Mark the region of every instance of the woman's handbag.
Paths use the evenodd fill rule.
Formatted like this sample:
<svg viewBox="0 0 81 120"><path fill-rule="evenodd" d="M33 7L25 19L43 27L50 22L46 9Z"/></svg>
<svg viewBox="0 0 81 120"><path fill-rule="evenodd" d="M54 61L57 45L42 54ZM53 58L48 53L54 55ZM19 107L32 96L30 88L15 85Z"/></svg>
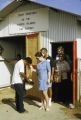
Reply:
<svg viewBox="0 0 81 120"><path fill-rule="evenodd" d="M33 83L32 79L27 80L29 81L25 81L25 90L29 90L29 89L33 88L34 82Z"/></svg>

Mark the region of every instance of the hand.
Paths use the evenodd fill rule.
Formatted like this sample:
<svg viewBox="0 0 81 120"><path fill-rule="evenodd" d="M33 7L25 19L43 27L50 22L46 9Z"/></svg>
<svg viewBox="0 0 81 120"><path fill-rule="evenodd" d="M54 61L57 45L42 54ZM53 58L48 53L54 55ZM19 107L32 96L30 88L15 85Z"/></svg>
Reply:
<svg viewBox="0 0 81 120"><path fill-rule="evenodd" d="M50 83L50 79L48 79L47 82L48 85Z"/></svg>
<svg viewBox="0 0 81 120"><path fill-rule="evenodd" d="M50 77L50 82L53 82L53 76Z"/></svg>

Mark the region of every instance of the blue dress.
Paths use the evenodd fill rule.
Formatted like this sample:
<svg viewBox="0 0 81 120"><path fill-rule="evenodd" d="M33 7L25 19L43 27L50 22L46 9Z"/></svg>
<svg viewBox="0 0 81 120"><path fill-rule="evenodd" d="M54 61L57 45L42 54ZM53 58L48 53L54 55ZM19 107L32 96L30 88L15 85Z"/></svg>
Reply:
<svg viewBox="0 0 81 120"><path fill-rule="evenodd" d="M47 90L48 88L47 79L48 81L48 71L49 73L51 69L50 68L50 63L46 60L45 60L42 62L37 64L37 70L39 83L39 90Z"/></svg>

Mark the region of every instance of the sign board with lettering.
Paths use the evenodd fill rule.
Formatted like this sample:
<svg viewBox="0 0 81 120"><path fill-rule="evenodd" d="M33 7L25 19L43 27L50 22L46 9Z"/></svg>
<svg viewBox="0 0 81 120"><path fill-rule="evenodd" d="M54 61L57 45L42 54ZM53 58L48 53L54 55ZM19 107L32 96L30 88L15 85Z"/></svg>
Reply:
<svg viewBox="0 0 81 120"><path fill-rule="evenodd" d="M9 34L17 34L31 32L46 31L48 31L48 21L49 23L48 18L49 20L48 15L48 8L41 8L39 9L31 10L27 11L29 10L25 11L19 12L14 13L9 16Z"/></svg>

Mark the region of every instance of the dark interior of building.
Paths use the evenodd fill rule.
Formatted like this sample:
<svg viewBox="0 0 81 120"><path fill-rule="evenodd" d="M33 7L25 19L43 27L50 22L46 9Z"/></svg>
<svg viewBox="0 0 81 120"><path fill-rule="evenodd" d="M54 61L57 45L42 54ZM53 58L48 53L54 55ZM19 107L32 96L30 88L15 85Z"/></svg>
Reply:
<svg viewBox="0 0 81 120"><path fill-rule="evenodd" d="M52 56L54 59L55 61L57 53L57 49L60 45L61 46L64 48L64 54L68 55L71 62L70 64L70 68L71 68L69 77L70 83L68 87L68 92L66 96L70 97L69 98L69 102L73 102L73 83L71 79L71 74L73 70L73 42L62 42L58 43L54 43L50 44L52 45ZM54 102L55 101L55 97L54 99L56 93L55 90L55 86L53 82L52 86L53 96L52 98ZM65 88L67 86L66 84ZM58 101L59 101L59 100L58 99ZM66 101L67 101L67 100L66 99Z"/></svg>

